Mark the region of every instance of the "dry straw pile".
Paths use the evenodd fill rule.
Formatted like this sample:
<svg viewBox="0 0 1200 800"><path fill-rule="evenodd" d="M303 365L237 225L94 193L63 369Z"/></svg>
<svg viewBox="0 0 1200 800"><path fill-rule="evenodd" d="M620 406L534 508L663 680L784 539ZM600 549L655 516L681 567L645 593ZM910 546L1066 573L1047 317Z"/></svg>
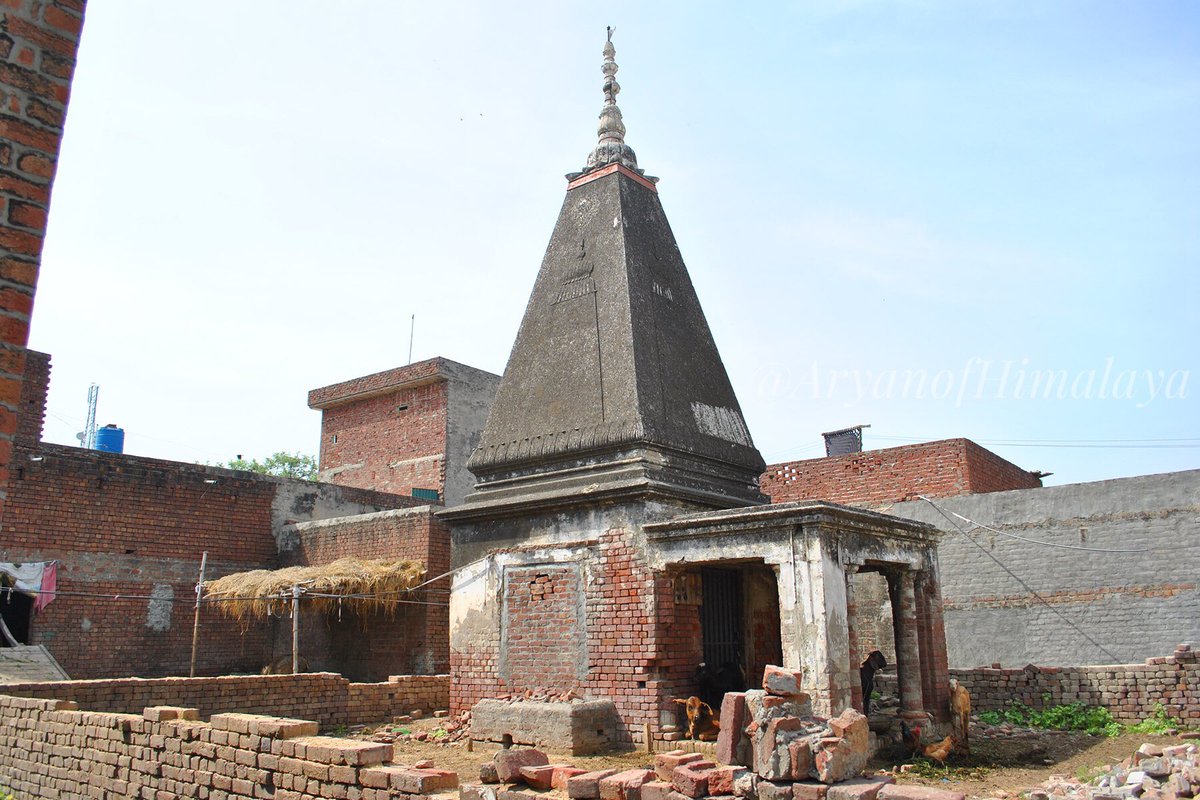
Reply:
<svg viewBox="0 0 1200 800"><path fill-rule="evenodd" d="M383 611L393 615L403 600L413 600L410 590L420 584L426 574L425 566L421 561L401 560L343 558L325 565L287 568L278 570L259 570L237 573L204 583L204 601L215 603L225 616L239 620L285 615L290 607L293 586L300 586L304 591L303 599L305 611L326 611L340 608L361 612Z"/></svg>

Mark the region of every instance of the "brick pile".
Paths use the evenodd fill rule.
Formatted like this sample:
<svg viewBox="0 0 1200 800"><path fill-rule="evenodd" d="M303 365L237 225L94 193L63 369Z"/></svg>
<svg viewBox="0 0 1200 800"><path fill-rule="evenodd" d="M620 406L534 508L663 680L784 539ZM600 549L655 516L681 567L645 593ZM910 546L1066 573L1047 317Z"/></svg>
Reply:
<svg viewBox="0 0 1200 800"><path fill-rule="evenodd" d="M1054 778L1028 792L1029 800L1116 800L1173 800L1200 796L1200 750L1194 742L1167 746L1145 743L1130 758L1115 766L1105 766L1102 774L1087 782L1062 777Z"/></svg>
<svg viewBox="0 0 1200 800"><path fill-rule="evenodd" d="M720 731L717 742L716 758L723 763L748 768L747 779L765 800L794 792L794 784L814 780L827 785L855 778L862 772L873 750L867 717L850 708L836 718L826 719L813 715L810 696L801 690L801 673L769 665L763 676L763 690L727 693L722 704ZM698 768L693 764L688 768L694 771Z"/></svg>
<svg viewBox="0 0 1200 800"><path fill-rule="evenodd" d="M8 788L19 796L53 797L116 796L175 800L179 798L213 798L217 800L317 800L323 798L370 800L436 795L454 790L458 782L455 772L391 763L392 745L319 736L317 722L243 713L216 714L207 723L199 721L196 708L146 707L141 714L83 712L71 701L0 696L0 758L6 766Z"/></svg>
<svg viewBox="0 0 1200 800"><path fill-rule="evenodd" d="M1107 708L1118 722L1136 722L1151 716L1159 702L1170 716L1179 718L1192 727L1200 723L1200 653L1187 644L1180 644L1171 656L1148 658L1144 664L1054 667L1028 665L1020 670L987 667L949 671L971 693L974 711L1001 710L1013 699L1035 708L1079 702Z"/></svg>
<svg viewBox="0 0 1200 800"><path fill-rule="evenodd" d="M193 678L119 679L7 685L2 691L10 695L72 701L82 707L124 713L140 713L143 707L165 705L195 707L203 717L223 712L238 711L273 714L313 720L324 726L376 723L415 710L428 711L447 707L449 692L449 675L417 675L393 676L385 683L352 683L340 675L328 673L310 673L301 675L237 676Z"/></svg>
<svg viewBox="0 0 1200 800"><path fill-rule="evenodd" d="M460 800L533 800L548 794L578 800L736 800L963 800L963 794L908 786L894 786L893 776L859 778L872 750L866 717L852 709L831 720L813 716L810 697L800 690L800 673L769 665L764 675L764 690L725 694L716 760L709 760L699 753L676 750L656 755L653 769L586 771L568 763L551 764L545 752L531 748L501 750L480 768L480 783L462 786Z"/></svg>

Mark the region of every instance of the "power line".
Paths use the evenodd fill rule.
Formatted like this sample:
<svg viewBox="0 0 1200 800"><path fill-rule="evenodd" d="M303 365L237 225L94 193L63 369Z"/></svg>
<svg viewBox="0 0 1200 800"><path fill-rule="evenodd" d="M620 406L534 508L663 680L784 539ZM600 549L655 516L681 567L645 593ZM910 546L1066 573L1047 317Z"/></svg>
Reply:
<svg viewBox="0 0 1200 800"><path fill-rule="evenodd" d="M1148 548L1130 549L1116 549L1094 548L1076 545L1063 544L1027 538L977 522L950 510L949 513L976 528L982 529L1027 543L1049 547L1064 549L1103 553L1130 554L1152 552L1154 551ZM931 503L926 497L920 497Z"/></svg>
<svg viewBox="0 0 1200 800"><path fill-rule="evenodd" d="M958 530L964 537L978 548L1019 584L1033 597L1045 605L1047 609L1057 616L1071 628L1109 657L1117 664L1122 660L1093 638L1063 614L1003 563L997 557L960 527L939 505L923 495L918 495L918 498L930 504Z"/></svg>

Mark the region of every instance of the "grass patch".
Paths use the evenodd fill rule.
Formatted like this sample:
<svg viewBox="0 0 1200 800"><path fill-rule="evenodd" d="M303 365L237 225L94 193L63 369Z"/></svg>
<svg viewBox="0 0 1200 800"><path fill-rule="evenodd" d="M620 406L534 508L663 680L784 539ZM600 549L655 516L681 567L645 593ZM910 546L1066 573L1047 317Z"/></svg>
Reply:
<svg viewBox="0 0 1200 800"><path fill-rule="evenodd" d="M1018 700L1010 700L1002 711L988 711L978 714L981 721L993 725L1007 723L1023 727L1068 731L1079 731L1094 735L1117 736L1122 732L1122 726L1114 720L1109 711L1103 707L1089 706L1081 702L1050 706L1040 710L1032 708Z"/></svg>

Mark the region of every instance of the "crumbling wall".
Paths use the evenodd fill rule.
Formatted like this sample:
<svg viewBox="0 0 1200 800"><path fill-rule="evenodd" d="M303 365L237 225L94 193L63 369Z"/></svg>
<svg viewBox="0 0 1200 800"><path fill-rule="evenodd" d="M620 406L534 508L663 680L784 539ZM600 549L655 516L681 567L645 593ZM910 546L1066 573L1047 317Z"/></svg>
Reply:
<svg viewBox="0 0 1200 800"><path fill-rule="evenodd" d="M14 684L2 687L5 694L22 697L57 699L75 702L82 708L121 713L140 713L143 707L165 705L195 708L203 718L222 712L263 713L314 720L327 727L342 725L375 723L417 709L428 712L448 706L449 675L397 675L387 682L355 683L340 675L329 673L306 673L295 675L257 675L193 678L117 679Z"/></svg>
<svg viewBox="0 0 1200 800"><path fill-rule="evenodd" d="M777 503L805 500L821 500L852 505L875 505L911 499L919 494L931 497L942 497L1040 487L1040 478L966 439L950 439L836 456L770 465L760 478L761 490Z"/></svg>
<svg viewBox="0 0 1200 800"><path fill-rule="evenodd" d="M14 441L17 445L34 446L41 441L44 423L47 397L51 367L49 354L28 350L25 355L25 364L18 411L18 423Z"/></svg>
<svg viewBox="0 0 1200 800"><path fill-rule="evenodd" d="M920 501L895 504L887 512L930 523L947 532L939 549L950 665L960 668L996 663L1015 668L1029 663L1094 664L1135 662L1172 649L1177 642L1196 639L1200 604L1200 470L1088 483L940 499L939 506L1001 532L974 529L968 538L931 505ZM971 525L956 519L965 530Z"/></svg>

